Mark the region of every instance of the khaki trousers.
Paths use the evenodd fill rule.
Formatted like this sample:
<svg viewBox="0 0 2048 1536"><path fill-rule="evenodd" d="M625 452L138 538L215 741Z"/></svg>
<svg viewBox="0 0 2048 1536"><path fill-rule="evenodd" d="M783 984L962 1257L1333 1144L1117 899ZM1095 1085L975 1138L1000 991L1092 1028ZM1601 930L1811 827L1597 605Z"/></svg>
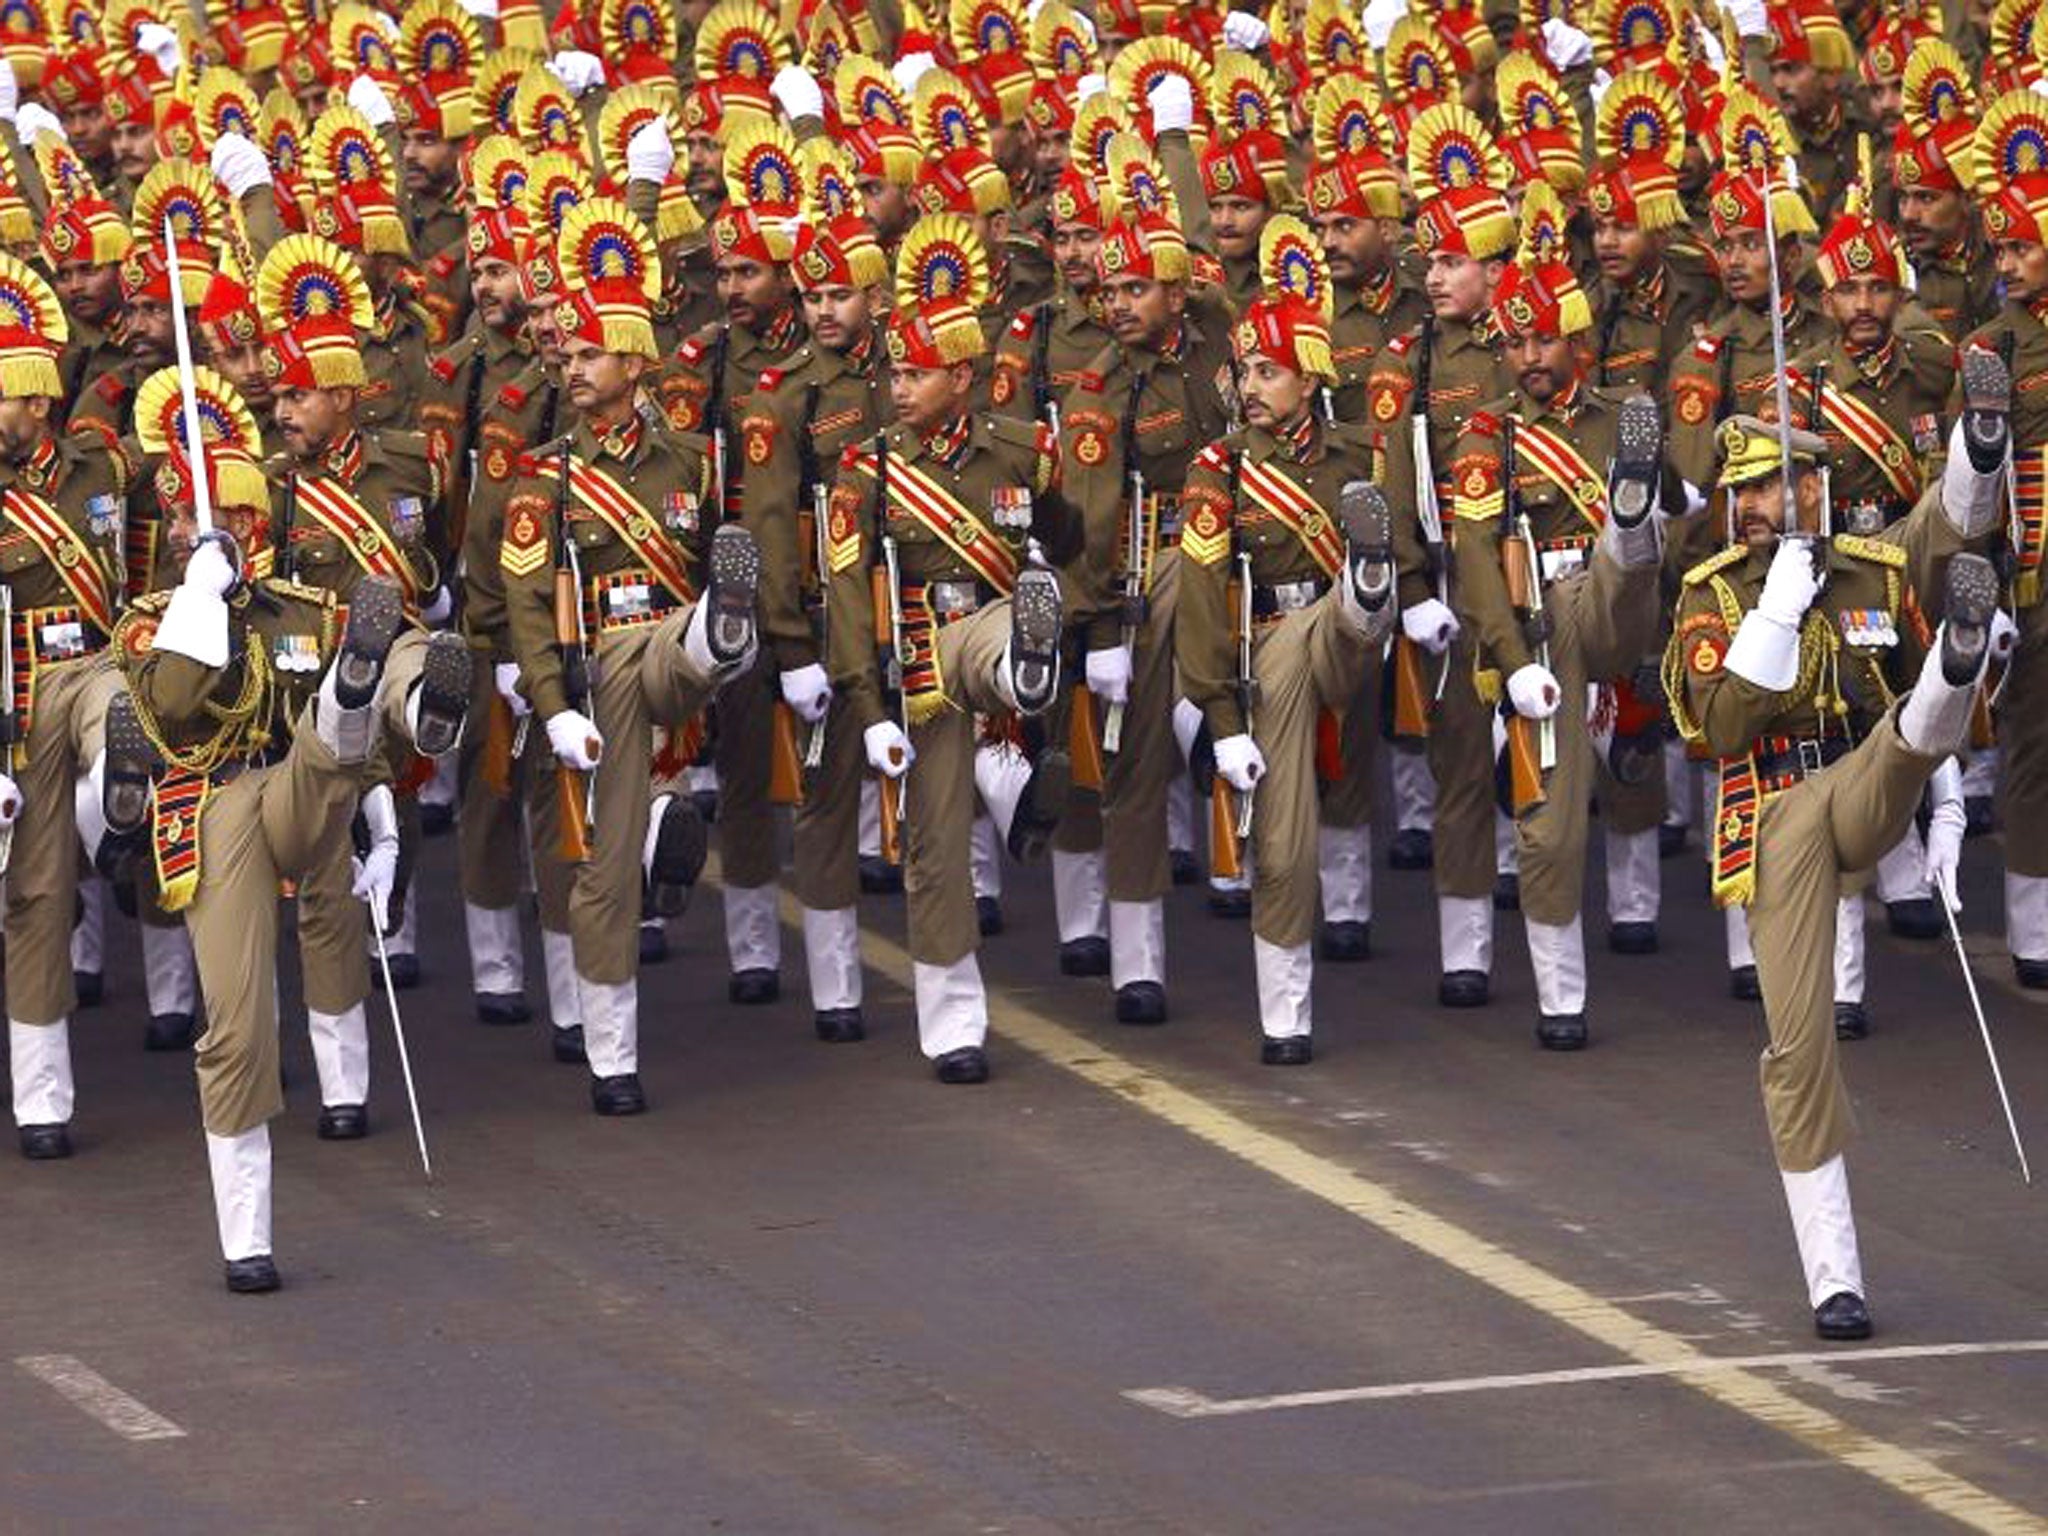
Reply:
<svg viewBox="0 0 2048 1536"><path fill-rule="evenodd" d="M1321 825L1335 829L1353 829L1369 826L1372 820L1375 750L1379 735L1379 701L1384 648L1375 644L1365 657L1358 685L1349 698L1330 705L1341 710L1338 735L1343 772L1337 780L1322 786Z"/></svg>
<svg viewBox="0 0 2048 1536"><path fill-rule="evenodd" d="M1549 663L1563 700L1553 719L1558 764L1545 778L1546 800L1514 821L1523 913L1529 921L1562 928L1580 915L1589 827L1588 805L1596 780L1594 752L1585 721L1589 681L1612 677L1634 664L1654 635L1657 623L1658 567L1653 564L1625 571L1598 547L1585 568L1545 589L1545 600L1554 624Z"/></svg>
<svg viewBox="0 0 2048 1536"><path fill-rule="evenodd" d="M1167 787L1182 762L1172 728L1172 713L1178 690L1174 659L1174 617L1177 607L1179 551L1168 548L1155 558L1148 615L1133 648L1130 693L1122 721L1120 751L1106 763L1100 807L1108 899L1117 902L1142 903L1162 899L1172 884L1166 832Z"/></svg>
<svg viewBox="0 0 2048 1536"><path fill-rule="evenodd" d="M481 773L487 721L500 706L492 661L487 653L477 653L468 721L458 758L459 807L456 833L459 870L465 902L481 909L500 911L514 907L521 896L522 878L521 848L524 764L516 758L512 764L510 794L501 797L487 786ZM538 722L529 722L529 738L538 731Z"/></svg>
<svg viewBox="0 0 2048 1536"><path fill-rule="evenodd" d="M9 1019L29 1026L63 1022L76 1008L70 949L77 899L79 861L75 801L75 781L103 749L105 709L124 686L111 650L50 665L38 677L30 731L14 776L22 794L22 812L16 824L5 888L6 1004Z"/></svg>
<svg viewBox="0 0 2048 1536"><path fill-rule="evenodd" d="M1997 726L1997 739L2003 762L1998 808L2008 874L2037 878L2048 877L2048 601L2042 601L2019 614L2020 637L2012 657Z"/></svg>
<svg viewBox="0 0 2048 1536"><path fill-rule="evenodd" d="M752 889L774 884L780 871L775 810L770 795L774 703L779 696L779 675L768 648L763 648L754 665L718 689L714 759L718 774L719 803L716 827L722 883L728 888Z"/></svg>
<svg viewBox="0 0 2048 1536"><path fill-rule="evenodd" d="M1759 1066L1763 1099L1778 1163L1785 1172L1809 1172L1841 1153L1853 1129L1853 1117L1839 1067L1833 1020L1836 906L1847 877L1869 870L1901 837L1939 760L1910 751L1899 735L1894 709L1856 750L1824 771L1767 801L1760 817L1756 850L1756 886L1747 917L1771 1037Z"/></svg>
<svg viewBox="0 0 2048 1536"><path fill-rule="evenodd" d="M1494 707L1481 700L1475 688L1473 642L1463 634L1436 663L1450 668L1441 697L1431 710L1426 755L1436 786L1434 829L1434 882L1439 896L1474 898L1491 895L1496 875L1494 755L1492 729ZM1433 685L1435 673L1429 670L1424 676Z"/></svg>
<svg viewBox="0 0 2048 1536"><path fill-rule="evenodd" d="M860 893L858 873L860 803L867 766L861 727L837 696L826 719L824 753L819 766L804 776L804 798L794 813L792 887L801 904L815 911L832 911L856 906ZM798 724L800 751L810 728Z"/></svg>
<svg viewBox="0 0 2048 1536"><path fill-rule="evenodd" d="M1251 731L1267 767L1255 791L1251 841L1253 854L1252 925L1256 937L1288 949L1307 944L1313 935L1319 903L1316 772L1317 723L1321 709L1356 706L1366 665L1368 642L1342 613L1340 593L1334 588L1310 607L1285 616L1254 636L1253 673L1261 692Z"/></svg>
<svg viewBox="0 0 2048 1536"><path fill-rule="evenodd" d="M208 1025L194 1049L204 1128L216 1136L237 1136L275 1117L284 1107L279 1075L276 973L279 883L284 879L307 880L338 860L346 897L348 830L361 788L361 769L339 763L316 737L309 705L285 762L244 774L212 794L203 811L200 830L201 878L186 917L197 960ZM359 959L363 933L359 918L354 941Z"/></svg>
<svg viewBox="0 0 2048 1536"><path fill-rule="evenodd" d="M971 869L971 838L978 807L973 762L978 740L975 714L1000 712L1009 706L995 686L995 674L1011 635L1010 600L1001 599L938 630L936 646L948 704L937 716L910 727L915 760L907 775L907 802L903 833L909 945L913 961L946 967L978 949L979 934Z"/></svg>
<svg viewBox="0 0 2048 1536"><path fill-rule="evenodd" d="M659 622L618 629L598 637L595 648L594 720L604 741L604 755L596 774L595 811L590 830L591 857L574 868L567 915L577 970L585 981L615 987L637 976L644 848L650 813L649 791L655 725L679 727L704 704L716 681L689 661L682 642L694 607L675 611Z"/></svg>

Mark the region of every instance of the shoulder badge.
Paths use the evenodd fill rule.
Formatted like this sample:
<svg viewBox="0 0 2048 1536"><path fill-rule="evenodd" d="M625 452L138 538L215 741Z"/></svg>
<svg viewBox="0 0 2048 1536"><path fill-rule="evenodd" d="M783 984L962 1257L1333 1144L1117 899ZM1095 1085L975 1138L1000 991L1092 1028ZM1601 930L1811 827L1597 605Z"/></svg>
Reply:
<svg viewBox="0 0 2048 1536"><path fill-rule="evenodd" d="M437 379L444 384L453 383L458 370L456 363L445 353L437 355L430 360L429 367Z"/></svg>
<svg viewBox="0 0 2048 1536"><path fill-rule="evenodd" d="M1839 534L1832 541L1835 550L1849 557L1893 568L1903 568L1907 562L1906 552L1902 547L1889 542L1857 535Z"/></svg>
<svg viewBox="0 0 2048 1536"><path fill-rule="evenodd" d="M828 504L827 537L827 562L830 574L837 574L858 565L861 555L861 541L859 525L860 492L853 485L842 483L834 488ZM846 453L854 454L856 450L849 446Z"/></svg>
<svg viewBox="0 0 2048 1536"><path fill-rule="evenodd" d="M784 372L781 368L770 367L762 371L757 382L758 391L765 394L773 394L784 378Z"/></svg>
<svg viewBox="0 0 2048 1536"><path fill-rule="evenodd" d="M684 363L694 363L702 359L706 351L705 343L697 337L690 337L683 342L677 353L677 361Z"/></svg>
<svg viewBox="0 0 2048 1536"><path fill-rule="evenodd" d="M1747 546L1737 545L1721 551L1687 570L1683 578L1683 584L1688 587L1702 584L1723 570L1747 557Z"/></svg>
<svg viewBox="0 0 2048 1536"><path fill-rule="evenodd" d="M1028 340L1035 329L1035 311L1028 307L1018 311L1011 320L1008 330L1010 336L1019 340Z"/></svg>
<svg viewBox="0 0 2048 1536"><path fill-rule="evenodd" d="M1201 566L1215 566L1227 558L1230 546L1230 521L1221 494L1204 494L1194 501L1181 532L1181 550L1187 558Z"/></svg>
<svg viewBox="0 0 2048 1536"><path fill-rule="evenodd" d="M772 419L763 414L752 414L742 423L743 453L747 464L757 467L767 464L773 453L776 434L776 427Z"/></svg>
<svg viewBox="0 0 2048 1536"><path fill-rule="evenodd" d="M1394 338L1387 343L1385 350L1388 355L1396 357L1404 357L1415 345L1418 338L1413 331Z"/></svg>
<svg viewBox="0 0 2048 1536"><path fill-rule="evenodd" d="M530 576L540 571L548 560L546 521L549 510L548 498L537 494L528 493L513 497L507 506L500 553L500 567L508 576L519 577Z"/></svg>

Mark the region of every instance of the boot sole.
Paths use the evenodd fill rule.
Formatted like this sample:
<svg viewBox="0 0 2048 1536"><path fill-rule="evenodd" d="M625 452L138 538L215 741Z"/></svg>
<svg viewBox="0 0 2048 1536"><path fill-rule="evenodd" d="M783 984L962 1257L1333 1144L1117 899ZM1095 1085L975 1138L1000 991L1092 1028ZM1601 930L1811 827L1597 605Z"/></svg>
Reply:
<svg viewBox="0 0 2048 1536"><path fill-rule="evenodd" d="M404 603L396 584L383 577L368 577L359 582L350 597L346 626L335 666L335 699L342 709L361 709L373 702L388 654L404 623Z"/></svg>
<svg viewBox="0 0 2048 1536"><path fill-rule="evenodd" d="M710 606L706 635L712 653L722 661L738 660L754 642L756 597L761 573L761 555L752 534L742 526L728 523L720 527L714 535L710 557L710 578L705 600Z"/></svg>
<svg viewBox="0 0 2048 1536"><path fill-rule="evenodd" d="M1631 395L1622 403L1617 430L1617 450L1611 474L1610 495L1611 516L1624 528L1636 526L1651 511L1661 471L1662 445L1661 419L1655 401L1647 395Z"/></svg>
<svg viewBox="0 0 2048 1536"><path fill-rule="evenodd" d="M1364 607L1377 608L1390 596L1393 589L1392 516L1382 492L1368 481L1351 481L1341 489L1339 501L1339 517L1345 531L1352 563L1354 595Z"/></svg>
<svg viewBox="0 0 2048 1536"><path fill-rule="evenodd" d="M470 650L461 637L450 633L431 635L422 669L415 741L417 751L432 758L453 750L460 740L471 693L472 664Z"/></svg>
<svg viewBox="0 0 2048 1536"><path fill-rule="evenodd" d="M110 833L124 838L138 832L147 820L157 762L155 747L144 731L131 696L123 692L109 703L105 718L106 765L102 807Z"/></svg>
<svg viewBox="0 0 2048 1536"><path fill-rule="evenodd" d="M1965 685L1978 676L1986 660L1991 622L2001 590L1995 569L1985 557L1971 554L1958 554L1951 559L1947 574L1942 633L1942 672L1953 687Z"/></svg>
<svg viewBox="0 0 2048 1536"><path fill-rule="evenodd" d="M700 875L707 856L708 840L704 824L693 801L683 796L673 797L663 815L650 864L649 876L656 913L667 918L680 915L687 902L688 894Z"/></svg>
<svg viewBox="0 0 2048 1536"><path fill-rule="evenodd" d="M1057 680L1058 647L1063 619L1063 605L1057 578L1048 570L1026 570L1018 578L1012 599L1012 635L1011 652L1012 686L1020 707L1032 713L1050 704Z"/></svg>
<svg viewBox="0 0 2048 1536"><path fill-rule="evenodd" d="M2010 371L1999 353L1985 348L1965 349L1962 365L1965 438L1995 455L2003 452L2012 403L2012 383Z"/></svg>

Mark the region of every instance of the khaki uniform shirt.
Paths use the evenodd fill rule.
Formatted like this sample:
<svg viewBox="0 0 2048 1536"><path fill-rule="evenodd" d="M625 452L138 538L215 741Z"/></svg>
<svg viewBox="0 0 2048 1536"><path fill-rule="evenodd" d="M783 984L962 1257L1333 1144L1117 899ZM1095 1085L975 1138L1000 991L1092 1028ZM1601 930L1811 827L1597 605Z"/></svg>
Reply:
<svg viewBox="0 0 2048 1536"><path fill-rule="evenodd" d="M1088 366L1113 340L1100 318L1098 301L1062 285L1054 295L1018 312L996 342L989 392L992 409L1023 419L1043 419L1041 397L1057 405Z"/></svg>
<svg viewBox="0 0 2048 1536"><path fill-rule="evenodd" d="M1419 327L1428 308L1427 296L1394 265L1379 280L1360 287L1335 287L1335 309L1331 325L1331 350L1338 381L1331 400L1338 421L1365 422L1368 416L1368 381L1390 341Z"/></svg>
<svg viewBox="0 0 2048 1536"><path fill-rule="evenodd" d="M1641 390L1661 397L1674 364L1687 351L1719 301L1718 284L1707 267L1693 263L1680 264L1667 258L1648 276L1622 289L1602 278L1588 293L1594 318L1595 358L1591 382L1618 395Z"/></svg>
<svg viewBox="0 0 2048 1536"><path fill-rule="evenodd" d="M360 336L361 348L368 384L359 392L358 423L364 428L394 427L410 431L419 420L418 412L424 396L432 326L425 311L409 297L401 297L394 291L379 308L372 328Z"/></svg>
<svg viewBox="0 0 2048 1536"><path fill-rule="evenodd" d="M1953 341L1958 342L1995 316L1999 307L1998 279L1994 260L1988 244L1973 231L1960 250L1952 254L1914 263L1915 295L1919 304Z"/></svg>
<svg viewBox="0 0 2048 1536"><path fill-rule="evenodd" d="M1827 390L1844 398L1844 406L1823 410L1819 430L1828 443L1835 531L1872 534L1910 511L1927 481L1931 460L1945 448L1945 410L1959 365L1955 347L1939 332L1901 332L1869 369L1862 368L1839 338L1795 360L1794 420L1809 427L1814 417L1814 384L1823 382ZM1875 424L1856 414L1856 406L1870 412Z"/></svg>
<svg viewBox="0 0 2048 1536"><path fill-rule="evenodd" d="M274 520L289 521L289 575L298 582L333 592L344 603L368 570L366 545L389 557L412 585L409 605L427 604L441 578L439 562L428 542L432 519L447 490L443 464L432 455L427 437L416 432L359 430L331 448L316 464L302 464L287 455L275 455L264 466L273 483ZM358 536L348 541L311 512L303 489L324 482L342 487L360 506L382 539Z"/></svg>

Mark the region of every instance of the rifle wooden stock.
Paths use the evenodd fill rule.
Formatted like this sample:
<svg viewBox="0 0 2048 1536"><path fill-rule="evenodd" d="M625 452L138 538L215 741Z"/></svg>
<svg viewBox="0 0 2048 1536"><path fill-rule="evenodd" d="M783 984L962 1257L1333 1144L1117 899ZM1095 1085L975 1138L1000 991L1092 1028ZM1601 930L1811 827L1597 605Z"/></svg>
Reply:
<svg viewBox="0 0 2048 1536"><path fill-rule="evenodd" d="M1425 679L1424 657L1420 646L1402 635L1394 641L1392 685L1394 692L1393 728L1396 739L1421 740L1429 735L1429 687Z"/></svg>
<svg viewBox="0 0 2048 1536"><path fill-rule="evenodd" d="M1500 548L1501 571L1510 603L1517 609L1527 611L1532 605L1533 573L1531 569L1527 545L1522 539L1511 535L1502 540Z"/></svg>
<svg viewBox="0 0 2048 1536"><path fill-rule="evenodd" d="M1236 793L1220 775L1212 782L1210 825L1210 860L1212 877L1217 879L1240 880L1244 873L1242 849L1238 835Z"/></svg>
<svg viewBox="0 0 2048 1536"><path fill-rule="evenodd" d="M793 709L786 702L777 700L772 707L771 753L769 797L772 804L794 806L802 804L804 798L802 772L796 738L797 726Z"/></svg>
<svg viewBox="0 0 2048 1536"><path fill-rule="evenodd" d="M558 763L556 771L556 795L559 824L556 853L565 863L587 862L591 855L588 820L586 812L587 775Z"/></svg>
<svg viewBox="0 0 2048 1536"><path fill-rule="evenodd" d="M1101 791L1104 781L1104 765L1092 694L1085 685L1077 685L1072 689L1069 728L1069 744L1072 788Z"/></svg>
<svg viewBox="0 0 2048 1536"><path fill-rule="evenodd" d="M498 799L509 798L512 788L512 750L515 722L510 704L493 688L487 709L486 727L478 769L487 790Z"/></svg>
<svg viewBox="0 0 2048 1536"><path fill-rule="evenodd" d="M1538 722L1517 714L1509 717L1506 723L1506 743L1509 771L1509 794L1512 814L1519 817L1547 800L1540 763L1540 738Z"/></svg>
<svg viewBox="0 0 2048 1536"><path fill-rule="evenodd" d="M877 774L876 779L878 794L881 855L886 862L900 867L904 860L898 804L898 783L886 776Z"/></svg>
<svg viewBox="0 0 2048 1536"><path fill-rule="evenodd" d="M895 594L890 592L886 567L879 562L870 568L875 645L893 651L895 640L892 617Z"/></svg>

